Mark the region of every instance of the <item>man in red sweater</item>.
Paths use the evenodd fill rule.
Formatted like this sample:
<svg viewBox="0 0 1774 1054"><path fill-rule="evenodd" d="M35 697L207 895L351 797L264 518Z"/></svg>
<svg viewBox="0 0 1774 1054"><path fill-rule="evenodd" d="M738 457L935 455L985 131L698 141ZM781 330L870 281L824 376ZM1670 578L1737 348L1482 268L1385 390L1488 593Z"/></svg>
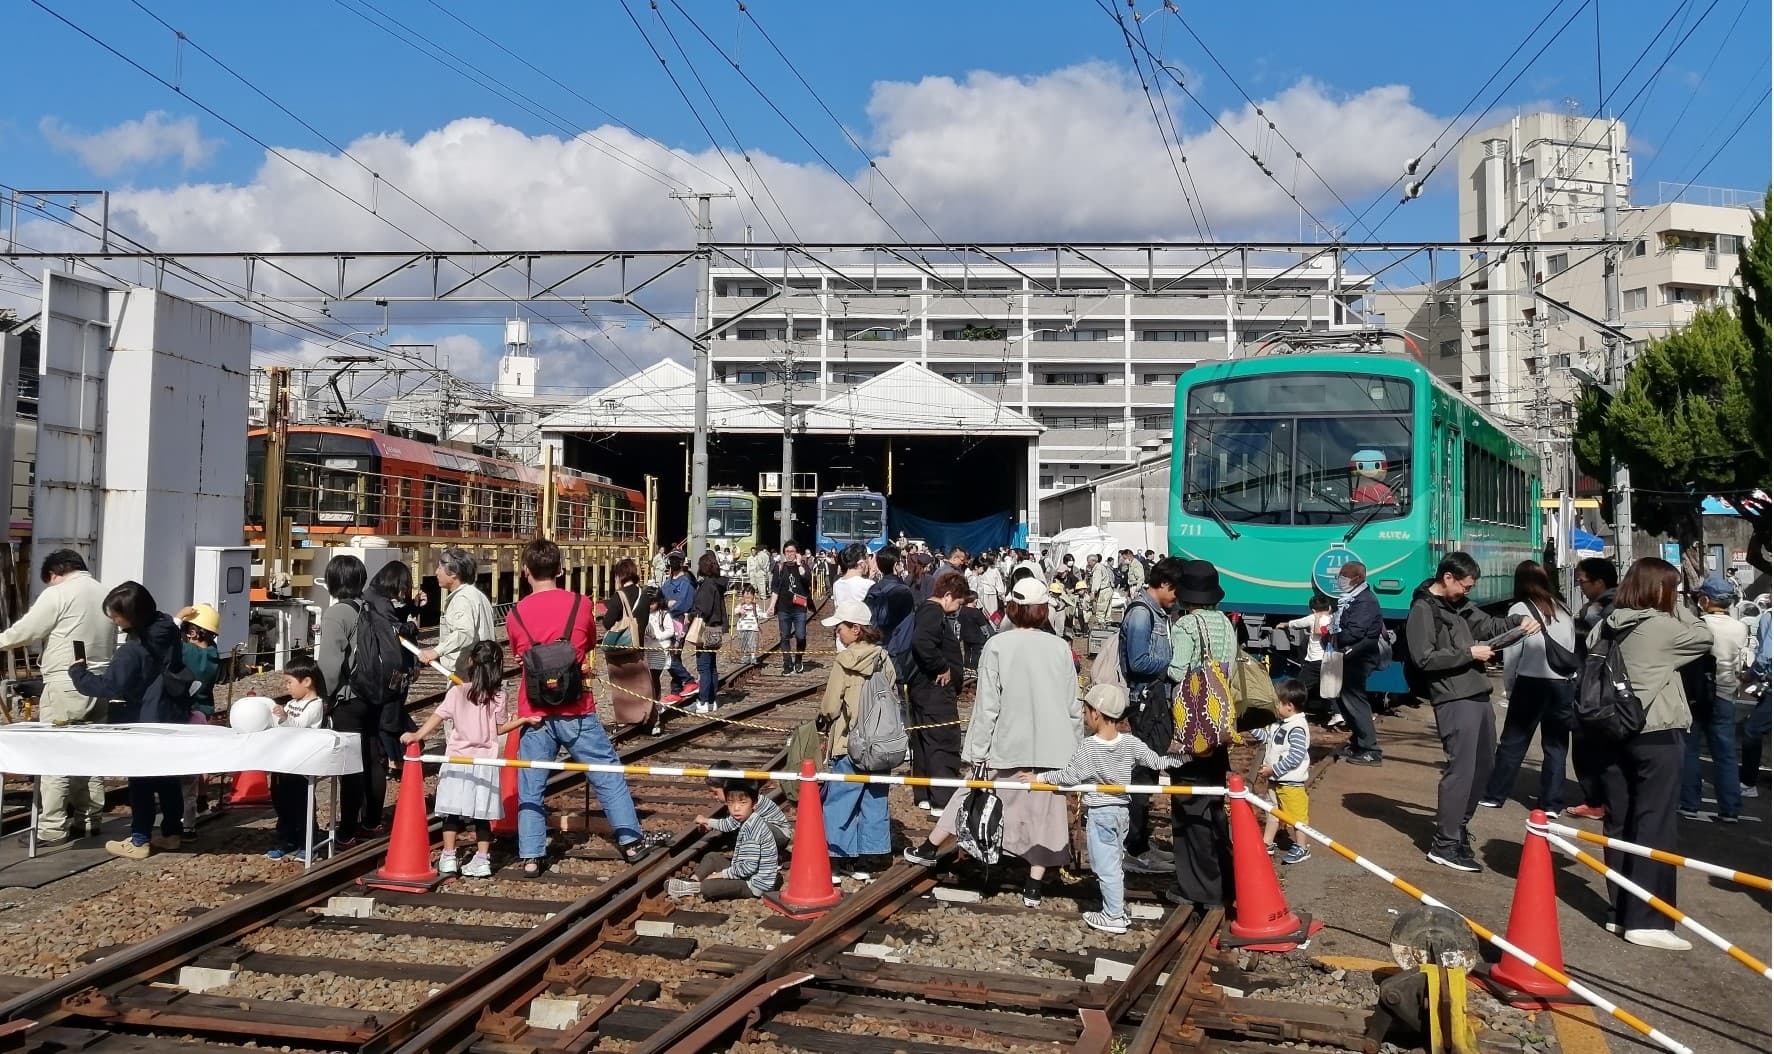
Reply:
<svg viewBox="0 0 1774 1054"><path fill-rule="evenodd" d="M524 573L531 590L517 605L506 623L511 652L520 661L533 646L569 639L581 665L594 643L594 604L556 585L563 564L559 547L551 541L539 538L527 544L522 557ZM528 696L527 679L519 675L518 716L541 716L540 724L524 729L519 743L518 758L533 761L555 761L562 747L580 763L616 765L621 763L597 715L595 702L588 686L564 705L534 706ZM671 840L670 834L643 832L625 777L615 773L588 773L588 779L611 826L623 860L633 863ZM547 772L539 769L519 769L518 841L525 877L539 876L546 866L547 824L543 798Z"/></svg>

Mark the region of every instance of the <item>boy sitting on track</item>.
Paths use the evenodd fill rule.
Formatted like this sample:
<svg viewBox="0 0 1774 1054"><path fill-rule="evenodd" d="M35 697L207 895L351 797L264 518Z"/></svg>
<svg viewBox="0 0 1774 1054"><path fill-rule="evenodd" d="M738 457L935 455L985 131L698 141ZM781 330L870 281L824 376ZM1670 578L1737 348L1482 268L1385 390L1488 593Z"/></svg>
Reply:
<svg viewBox="0 0 1774 1054"><path fill-rule="evenodd" d="M793 837L793 821L784 814L777 802L760 794L752 811L771 827L779 849L787 849ZM728 779L710 776L705 781L717 803L726 806ZM708 829L726 832L738 830L738 823L726 819L712 821ZM737 771L742 767L728 763L718 767Z"/></svg>
<svg viewBox="0 0 1774 1054"><path fill-rule="evenodd" d="M707 830L737 832L733 854L710 853L697 865L695 880L670 879L667 884L668 896L679 898L699 895L708 901L760 897L776 888L780 875L780 861L776 830L758 810L759 785L750 780L728 780L725 784L725 800L728 816L716 819L698 815L697 823Z"/></svg>

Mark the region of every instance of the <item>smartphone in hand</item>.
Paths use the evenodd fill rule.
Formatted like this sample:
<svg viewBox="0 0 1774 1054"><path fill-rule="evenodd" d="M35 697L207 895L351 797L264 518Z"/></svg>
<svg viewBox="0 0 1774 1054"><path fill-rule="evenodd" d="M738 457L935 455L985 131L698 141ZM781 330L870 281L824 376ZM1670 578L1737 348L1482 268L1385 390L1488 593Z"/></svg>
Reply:
<svg viewBox="0 0 1774 1054"><path fill-rule="evenodd" d="M76 640L72 642L74 658L75 662L86 662L86 657L85 645L83 641Z"/></svg>

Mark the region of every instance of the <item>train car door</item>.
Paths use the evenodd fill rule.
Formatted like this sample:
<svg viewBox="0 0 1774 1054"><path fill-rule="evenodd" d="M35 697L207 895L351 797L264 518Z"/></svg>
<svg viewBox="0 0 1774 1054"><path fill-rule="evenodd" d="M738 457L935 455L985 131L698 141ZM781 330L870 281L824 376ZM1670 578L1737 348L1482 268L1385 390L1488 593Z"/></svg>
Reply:
<svg viewBox="0 0 1774 1054"><path fill-rule="evenodd" d="M1450 422L1443 433L1442 462L1445 474L1438 492L1444 531L1441 536L1444 543L1441 555L1460 549L1462 540L1463 500L1465 483L1462 432Z"/></svg>

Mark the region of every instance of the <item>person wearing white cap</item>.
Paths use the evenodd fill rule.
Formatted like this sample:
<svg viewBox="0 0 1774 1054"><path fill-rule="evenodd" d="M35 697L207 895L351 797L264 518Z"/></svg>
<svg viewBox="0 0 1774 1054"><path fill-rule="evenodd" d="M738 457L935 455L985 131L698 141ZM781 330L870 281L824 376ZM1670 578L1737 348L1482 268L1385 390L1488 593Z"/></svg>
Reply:
<svg viewBox="0 0 1774 1054"><path fill-rule="evenodd" d="M1048 591L1037 577L1021 579L1009 593L1006 617L1015 628L990 637L981 651L975 700L961 752L963 765L983 771L983 778L1026 779L1036 771L1061 768L1072 758L1081 712L1074 661L1069 644L1044 628L1048 618ZM1001 791L1003 814L1003 852L1020 857L1030 866L1022 897L1026 906L1039 907L1046 870L1070 863L1069 823L1065 798L1045 792ZM923 845L905 850L906 861L933 867L944 846L953 837L968 795L955 795Z"/></svg>
<svg viewBox="0 0 1774 1054"><path fill-rule="evenodd" d="M1069 762L1062 768L1039 773L1036 780L1063 786L1083 784L1126 785L1133 782L1136 769L1154 770L1176 768L1182 760L1161 756L1132 735L1120 733L1118 725L1128 710L1129 694L1123 686L1100 683L1089 689L1084 700L1084 723L1093 734L1079 741ZM1092 870L1097 876L1102 904L1100 911L1083 913L1082 920L1091 928L1110 933L1127 933L1130 923L1125 911L1124 894L1123 844L1128 834L1130 795L1093 790L1084 793L1082 802L1086 810L1086 840Z"/></svg>
<svg viewBox="0 0 1774 1054"><path fill-rule="evenodd" d="M849 724L860 710L868 678L890 662L867 605L858 600L846 600L836 605L833 615L821 621L824 626L835 628L837 640L843 648L830 667L826 689L817 718L831 772L847 774L859 772L847 753ZM886 785L878 784L821 783L820 790L826 836L834 873L847 873L853 878L865 881L890 864L891 834Z"/></svg>

